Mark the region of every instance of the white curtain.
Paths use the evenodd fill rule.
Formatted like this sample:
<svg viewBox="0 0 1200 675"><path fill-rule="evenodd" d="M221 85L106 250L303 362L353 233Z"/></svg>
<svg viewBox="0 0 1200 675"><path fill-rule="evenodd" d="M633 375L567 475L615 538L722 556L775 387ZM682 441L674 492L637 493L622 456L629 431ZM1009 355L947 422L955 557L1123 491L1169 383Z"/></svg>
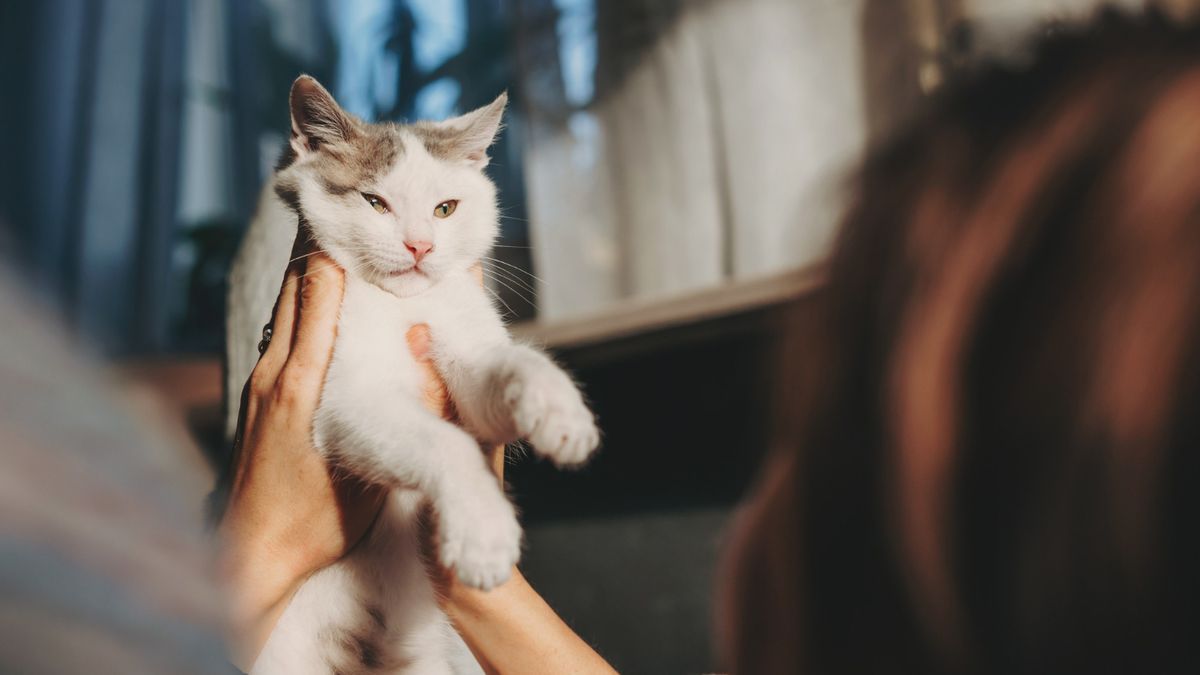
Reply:
<svg viewBox="0 0 1200 675"><path fill-rule="evenodd" d="M838 211L837 178L857 158L865 134L859 83L859 0L745 0L688 4L621 83L589 111L576 113L563 130L534 137L527 161L531 224L536 268L541 279L539 316L552 319L591 313L625 299L662 297L802 266L822 256Z"/></svg>

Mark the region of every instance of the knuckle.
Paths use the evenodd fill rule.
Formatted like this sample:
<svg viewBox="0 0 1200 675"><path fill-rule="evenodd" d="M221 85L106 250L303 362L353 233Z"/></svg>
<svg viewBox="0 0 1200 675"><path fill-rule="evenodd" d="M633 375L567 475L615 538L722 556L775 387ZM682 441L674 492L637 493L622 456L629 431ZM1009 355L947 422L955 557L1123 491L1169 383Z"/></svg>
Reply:
<svg viewBox="0 0 1200 675"><path fill-rule="evenodd" d="M308 272L302 278L302 289L311 292L315 292L327 287L336 282L340 276L340 268L330 260L318 261L310 265Z"/></svg>
<svg viewBox="0 0 1200 675"><path fill-rule="evenodd" d="M275 390L276 400L280 403L286 405L295 405L301 402L311 390L312 386L311 378L302 369L288 367L281 373Z"/></svg>
<svg viewBox="0 0 1200 675"><path fill-rule="evenodd" d="M272 379L269 375L266 368L262 367L261 364L253 369L249 378L248 385L251 396L259 398L264 397L271 389L273 384Z"/></svg>

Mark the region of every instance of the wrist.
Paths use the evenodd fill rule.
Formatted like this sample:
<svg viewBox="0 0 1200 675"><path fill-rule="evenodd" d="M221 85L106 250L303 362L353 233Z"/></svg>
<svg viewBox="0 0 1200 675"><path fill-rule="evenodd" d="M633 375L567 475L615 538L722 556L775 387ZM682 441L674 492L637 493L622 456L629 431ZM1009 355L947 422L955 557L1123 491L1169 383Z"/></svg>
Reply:
<svg viewBox="0 0 1200 675"><path fill-rule="evenodd" d="M218 544L215 570L226 596L226 623L227 637L234 663L244 670L249 670L279 617L307 575L304 567L288 548L278 545L280 538L268 535L270 528L241 528L235 513L229 513L218 531Z"/></svg>
<svg viewBox="0 0 1200 675"><path fill-rule="evenodd" d="M564 623L553 610L529 584L515 567L511 579L489 591L482 591L454 582L447 587L444 597L443 609L486 673L589 673L615 675L615 671Z"/></svg>
<svg viewBox="0 0 1200 675"><path fill-rule="evenodd" d="M465 622L481 618L501 607L509 599L523 588L528 587L528 583L518 569L514 566L510 578L502 584L488 591L473 588L461 583L453 572L446 572L441 594L443 611L455 623Z"/></svg>

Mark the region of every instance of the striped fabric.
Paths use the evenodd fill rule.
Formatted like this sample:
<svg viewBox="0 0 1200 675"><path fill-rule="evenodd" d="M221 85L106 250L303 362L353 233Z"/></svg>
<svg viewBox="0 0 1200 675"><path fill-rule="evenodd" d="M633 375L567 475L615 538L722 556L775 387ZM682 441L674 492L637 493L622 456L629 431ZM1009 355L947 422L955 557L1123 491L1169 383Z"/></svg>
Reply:
<svg viewBox="0 0 1200 675"><path fill-rule="evenodd" d="M219 596L205 574L207 550L201 524L202 477L190 470L170 435L137 418L118 392L117 383L68 340L50 317L20 295L11 277L0 272L0 673L229 673L218 634Z"/></svg>

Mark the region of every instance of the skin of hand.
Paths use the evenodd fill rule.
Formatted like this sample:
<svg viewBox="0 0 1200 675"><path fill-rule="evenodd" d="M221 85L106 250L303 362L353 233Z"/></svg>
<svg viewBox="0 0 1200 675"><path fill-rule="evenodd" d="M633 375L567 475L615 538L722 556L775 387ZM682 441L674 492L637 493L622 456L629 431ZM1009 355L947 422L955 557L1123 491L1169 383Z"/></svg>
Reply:
<svg viewBox="0 0 1200 675"><path fill-rule="evenodd" d="M361 538L382 507L385 491L350 479L335 478L312 444L312 422L334 343L344 284L343 271L326 255L296 245L274 311L272 341L254 369L243 394L228 502L218 528L220 544L216 569L229 594L227 623L234 663L248 670L295 590L309 574L339 559Z"/></svg>
<svg viewBox="0 0 1200 675"><path fill-rule="evenodd" d="M312 573L339 560L363 537L378 515L386 497L386 489L333 473L312 443L312 425L335 340L344 284L344 272L327 256L304 246L299 235L274 311L273 338L255 368L244 391L229 499L217 530L220 542L216 569L229 594L227 628L234 664L248 671L294 593ZM615 671L570 630L514 568L512 579L488 593L465 587L447 570L431 570L446 611L485 669L493 673L611 673ZM424 372L424 405L450 421L456 417L445 384L431 362L429 328L417 324L405 335L410 350ZM504 455L502 446L488 450L488 463L503 482Z"/></svg>

